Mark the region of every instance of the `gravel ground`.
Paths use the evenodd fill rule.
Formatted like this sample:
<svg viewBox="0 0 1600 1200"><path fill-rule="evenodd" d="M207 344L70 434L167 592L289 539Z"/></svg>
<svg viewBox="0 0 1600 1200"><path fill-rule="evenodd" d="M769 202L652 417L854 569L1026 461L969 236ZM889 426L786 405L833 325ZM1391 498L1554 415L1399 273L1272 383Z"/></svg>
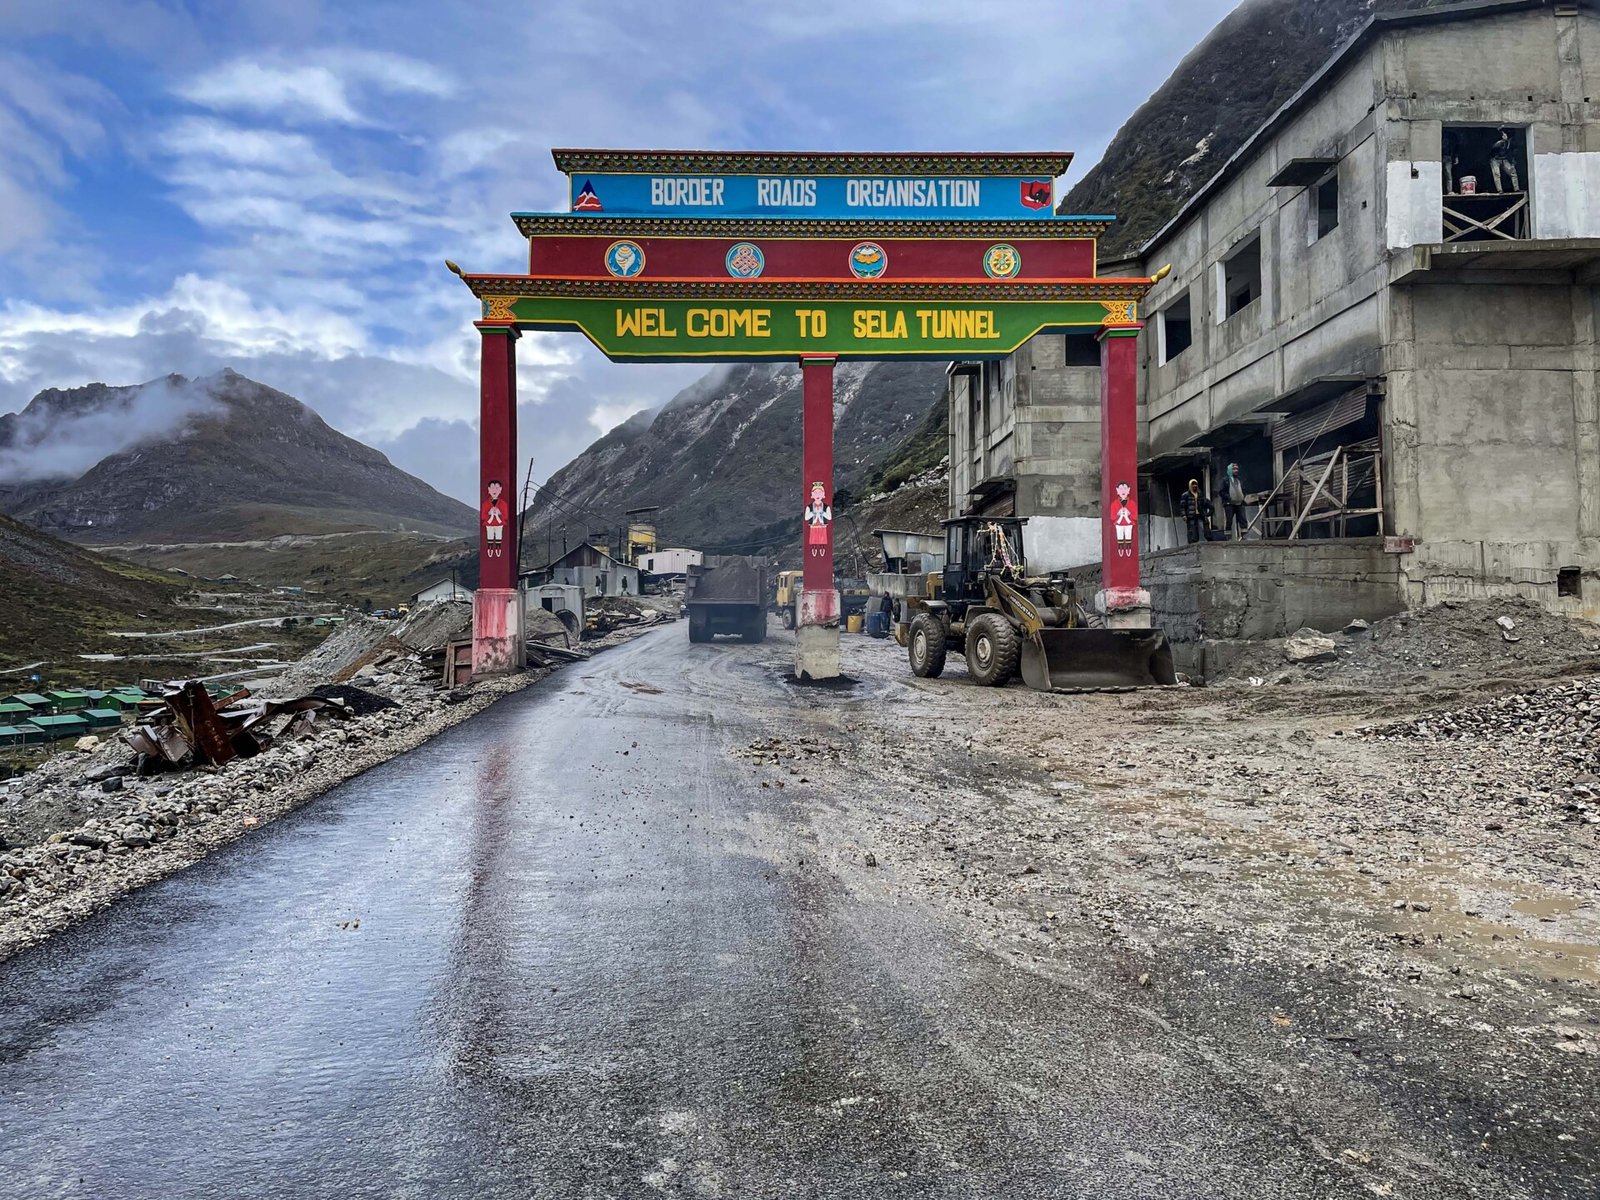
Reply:
<svg viewBox="0 0 1600 1200"><path fill-rule="evenodd" d="M304 659L287 678L261 682L259 695L293 695L335 682L357 684L366 697L382 697L395 703L343 719L324 717L313 737L274 746L256 757L226 765L140 777L133 774L134 756L118 737L87 751L65 750L24 776L0 783L0 961L107 906L118 897L203 858L208 852L309 802L333 786L409 750L550 673L540 668L446 692L435 684L430 671L402 656L376 666L360 665L375 652L406 649L392 634L407 627L386 622L356 621L340 630ZM656 626L652 623L623 627L584 645L591 652L621 644Z"/></svg>
<svg viewBox="0 0 1600 1200"><path fill-rule="evenodd" d="M1555 1182L1535 1195L1591 1195L1600 1184L1600 915L1594 881L1600 860L1594 737L1600 688L1588 681L1523 688L1488 702L1475 686L1397 690L1297 682L1270 687L1066 696L974 688L954 656L943 680L914 680L894 644L846 637L845 669L872 698L847 707L833 736L761 738L739 752L769 768L763 786L801 788L822 798L814 827L824 865L849 883L893 902L929 905L998 955L1070 986L1092 988L1108 956L1126 987L1147 996L1152 1017L1216 1046L1252 1046L1279 1070L1277 1090L1263 1099L1320 1123L1361 1096L1307 1084L1336 1057L1414 1092L1414 1105L1450 1119L1474 1154L1533 1157ZM1370 1164L1386 1133L1374 1129L1365 1144L1352 1139L1347 1164L1382 1195L1415 1173L1406 1163ZM867 790L844 781L863 771L876 782Z"/></svg>

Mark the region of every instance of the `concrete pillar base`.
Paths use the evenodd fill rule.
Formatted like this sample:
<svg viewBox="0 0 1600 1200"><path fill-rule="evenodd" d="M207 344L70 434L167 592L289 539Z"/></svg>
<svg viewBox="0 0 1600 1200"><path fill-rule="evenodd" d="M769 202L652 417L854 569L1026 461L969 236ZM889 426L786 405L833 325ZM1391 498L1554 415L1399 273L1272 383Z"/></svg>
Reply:
<svg viewBox="0 0 1600 1200"><path fill-rule="evenodd" d="M525 669L526 655L523 604L520 589L481 588L474 594L473 613L473 674L475 678L511 674Z"/></svg>
<svg viewBox="0 0 1600 1200"><path fill-rule="evenodd" d="M1148 591L1142 588L1134 589L1104 589L1096 595L1096 610L1103 616L1107 629L1150 629L1153 623L1151 598Z"/></svg>
<svg viewBox="0 0 1600 1200"><path fill-rule="evenodd" d="M802 590L799 597L799 618L796 630L795 651L795 676L799 679L816 681L837 678L840 674L839 592L830 589L820 591Z"/></svg>

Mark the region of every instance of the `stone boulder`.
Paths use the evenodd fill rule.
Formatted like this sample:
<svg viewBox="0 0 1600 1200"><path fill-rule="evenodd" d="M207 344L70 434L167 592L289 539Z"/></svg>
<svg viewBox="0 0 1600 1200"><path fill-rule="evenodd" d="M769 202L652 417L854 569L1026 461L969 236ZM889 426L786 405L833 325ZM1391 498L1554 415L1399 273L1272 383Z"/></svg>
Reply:
<svg viewBox="0 0 1600 1200"><path fill-rule="evenodd" d="M1329 661L1337 658L1337 647L1333 640L1317 631L1309 629L1301 629L1287 639L1284 644L1284 656L1289 663L1302 664Z"/></svg>

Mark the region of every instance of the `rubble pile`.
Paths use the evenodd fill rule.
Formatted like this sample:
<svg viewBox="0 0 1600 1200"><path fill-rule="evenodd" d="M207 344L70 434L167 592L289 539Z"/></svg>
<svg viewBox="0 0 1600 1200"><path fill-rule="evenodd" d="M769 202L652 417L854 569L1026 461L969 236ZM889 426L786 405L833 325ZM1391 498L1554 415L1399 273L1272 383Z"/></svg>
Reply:
<svg viewBox="0 0 1600 1200"><path fill-rule="evenodd" d="M1426 609L1405 612L1370 623L1360 619L1337 631L1299 630L1288 638L1243 645L1222 670L1213 672L1209 682L1284 683L1321 680L1367 686L1390 686L1432 680L1441 675L1478 676L1563 665L1600 653L1600 629L1588 622L1550 612L1536 602L1517 598L1467 601L1448 600Z"/></svg>
<svg viewBox="0 0 1600 1200"><path fill-rule="evenodd" d="M135 773L143 775L162 770L200 765L223 765L237 758L251 758L278 741L289 741L312 734L319 712L346 715L347 709L331 698L313 695L286 700L255 699L247 689L237 690L218 705L198 680L168 687L163 696L165 704L122 733L122 738L137 755Z"/></svg>
<svg viewBox="0 0 1600 1200"><path fill-rule="evenodd" d="M1600 825L1600 680L1586 679L1504 696L1482 704L1359 729L1358 736L1366 740L1465 743L1488 750L1493 762L1472 775L1470 791L1477 802L1493 801L1506 809L1524 808L1536 801L1556 804L1566 820Z"/></svg>

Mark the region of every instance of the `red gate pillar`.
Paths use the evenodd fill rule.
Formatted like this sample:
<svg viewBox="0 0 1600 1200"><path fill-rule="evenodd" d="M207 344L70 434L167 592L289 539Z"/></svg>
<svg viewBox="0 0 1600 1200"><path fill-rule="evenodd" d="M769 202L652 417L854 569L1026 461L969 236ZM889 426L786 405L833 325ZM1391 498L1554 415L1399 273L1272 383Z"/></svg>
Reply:
<svg viewBox="0 0 1600 1200"><path fill-rule="evenodd" d="M1137 336L1141 328L1136 322L1104 327L1099 336L1101 353L1102 513L1102 588L1095 603L1110 628L1149 628L1151 624L1150 593L1141 587L1139 541L1137 447Z"/></svg>
<svg viewBox="0 0 1600 1200"><path fill-rule="evenodd" d="M835 359L831 357L806 357L801 362L803 381L803 577L796 628L795 677L813 680L833 679L839 675L839 597L834 578L832 529L833 481L833 380Z"/></svg>
<svg viewBox="0 0 1600 1200"><path fill-rule="evenodd" d="M519 334L514 325L477 323L481 336L480 411L479 586L473 601L473 676L503 675L520 670L525 666L524 621L518 585L518 545L515 344Z"/></svg>

